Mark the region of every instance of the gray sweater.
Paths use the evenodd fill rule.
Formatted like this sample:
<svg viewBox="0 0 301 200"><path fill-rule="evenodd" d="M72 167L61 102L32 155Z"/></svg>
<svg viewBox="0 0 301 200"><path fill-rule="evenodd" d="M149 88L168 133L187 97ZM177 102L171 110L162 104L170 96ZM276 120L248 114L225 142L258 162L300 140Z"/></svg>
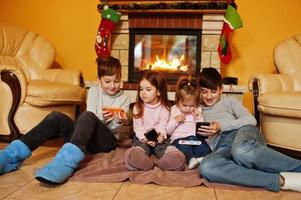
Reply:
<svg viewBox="0 0 301 200"><path fill-rule="evenodd" d="M103 90L98 86L93 86L89 89L88 93L87 102L87 111L93 112L101 121L105 121L104 120L102 113L102 108L105 107L117 107L121 108L126 112L128 112L129 108L130 102L129 98L125 95L123 91L121 90L114 95L109 95L103 92ZM117 131L121 126L120 122L119 124L114 118L108 125L108 129L109 128L115 133L115 137L118 138Z"/></svg>
<svg viewBox="0 0 301 200"><path fill-rule="evenodd" d="M218 122L220 124L222 132L227 131L238 129L243 126L246 125L256 125L256 121L255 119L249 112L241 103L239 100L232 96L223 96L216 104L210 107L203 107L202 106L203 110L204 121L210 121L208 122L214 121ZM213 149L214 149L216 144L219 139L218 135L213 135L207 139L207 141L212 150Z"/></svg>

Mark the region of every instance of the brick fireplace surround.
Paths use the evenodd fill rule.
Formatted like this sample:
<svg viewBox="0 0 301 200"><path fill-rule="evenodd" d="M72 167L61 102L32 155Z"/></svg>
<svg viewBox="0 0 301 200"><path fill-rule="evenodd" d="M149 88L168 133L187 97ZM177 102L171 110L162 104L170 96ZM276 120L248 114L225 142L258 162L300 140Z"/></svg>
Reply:
<svg viewBox="0 0 301 200"><path fill-rule="evenodd" d="M128 92L133 93L131 99L135 99L135 93L137 89L137 83L128 83L129 47L129 28L166 28L197 29L202 32L200 53L201 55L201 59L200 68L213 67L220 70L220 61L217 50L224 18L225 9L214 10L180 9L168 9L164 10L160 9L142 10L121 10L115 9L119 12L122 13L121 20L119 24L112 34L111 49L111 55L120 59L122 66L123 82L123 89ZM135 1L109 0L108 3L110 7L116 5L128 5L136 3L136 4L151 3L155 4L164 2L171 3L184 2L182 1ZM213 0L209 1L212 2L226 3L226 0ZM169 85L169 91L175 91L175 86L173 85ZM204 0L199 1L188 1L191 2L209 2Z"/></svg>

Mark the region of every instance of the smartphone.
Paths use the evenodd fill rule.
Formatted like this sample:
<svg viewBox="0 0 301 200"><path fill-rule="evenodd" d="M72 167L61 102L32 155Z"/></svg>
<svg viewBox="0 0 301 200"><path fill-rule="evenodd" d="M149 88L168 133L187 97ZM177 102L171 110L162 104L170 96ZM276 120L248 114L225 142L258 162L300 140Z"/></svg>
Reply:
<svg viewBox="0 0 301 200"><path fill-rule="evenodd" d="M150 141L152 141L157 142L158 140L157 141L158 135L158 134L154 128L150 130L144 134L146 138Z"/></svg>
<svg viewBox="0 0 301 200"><path fill-rule="evenodd" d="M115 113L119 113L122 114L126 112L121 108L115 107L103 107L102 109L105 111L107 111L113 114Z"/></svg>
<svg viewBox="0 0 301 200"><path fill-rule="evenodd" d="M198 129L202 126L210 126L210 122L197 122L196 125L196 135L198 135L202 137L200 138L207 139L208 137L209 136L204 136L197 134Z"/></svg>

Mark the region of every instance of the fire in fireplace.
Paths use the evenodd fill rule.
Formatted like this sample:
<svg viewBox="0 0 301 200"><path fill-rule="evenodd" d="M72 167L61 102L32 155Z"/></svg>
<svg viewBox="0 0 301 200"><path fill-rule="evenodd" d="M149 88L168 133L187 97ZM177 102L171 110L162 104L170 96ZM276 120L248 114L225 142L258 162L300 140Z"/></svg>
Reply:
<svg viewBox="0 0 301 200"><path fill-rule="evenodd" d="M169 84L174 84L180 76L185 75L198 76L200 69L200 52L199 47L201 46L200 42L201 32L200 30L181 29L130 29L129 72L129 82L137 82L144 70L148 70L151 69L161 71L167 79Z"/></svg>

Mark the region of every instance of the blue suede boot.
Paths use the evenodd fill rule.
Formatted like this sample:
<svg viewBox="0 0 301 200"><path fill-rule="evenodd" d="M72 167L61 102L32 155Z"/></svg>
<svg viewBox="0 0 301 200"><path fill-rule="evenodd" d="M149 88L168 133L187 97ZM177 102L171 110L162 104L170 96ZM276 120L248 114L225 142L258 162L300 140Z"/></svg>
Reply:
<svg viewBox="0 0 301 200"><path fill-rule="evenodd" d="M64 182L70 177L72 176L75 170L78 166L80 162L84 159L85 155L77 146L71 143L67 143L63 145L63 146L56 155L52 161L42 168L37 171L36 170L35 177L36 179L42 182L50 184L60 184Z"/></svg>
<svg viewBox="0 0 301 200"><path fill-rule="evenodd" d="M15 140L12 142L6 147L2 150L0 152L0 174L2 174L10 172L18 169L18 167L22 164L25 159L31 156L31 151L28 147L28 146L23 143L23 142L19 140Z"/></svg>

